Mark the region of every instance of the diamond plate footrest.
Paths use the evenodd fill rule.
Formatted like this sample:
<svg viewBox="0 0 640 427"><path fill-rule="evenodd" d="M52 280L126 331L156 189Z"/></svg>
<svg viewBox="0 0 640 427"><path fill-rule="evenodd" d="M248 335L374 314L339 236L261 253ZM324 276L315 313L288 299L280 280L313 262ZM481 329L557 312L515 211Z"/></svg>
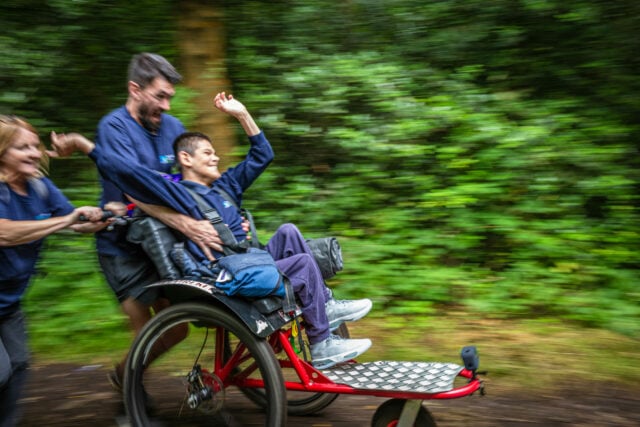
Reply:
<svg viewBox="0 0 640 427"><path fill-rule="evenodd" d="M429 362L414 362L376 361L378 362L342 364L321 372L333 382L347 385L357 389L427 393L438 393L452 390L455 379L464 367L451 363Z"/></svg>

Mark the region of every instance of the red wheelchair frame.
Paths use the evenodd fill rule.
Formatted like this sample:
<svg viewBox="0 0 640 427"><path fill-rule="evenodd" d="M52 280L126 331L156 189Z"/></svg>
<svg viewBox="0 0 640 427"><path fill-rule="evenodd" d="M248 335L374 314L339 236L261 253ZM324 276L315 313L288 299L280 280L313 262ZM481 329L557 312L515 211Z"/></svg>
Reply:
<svg viewBox="0 0 640 427"><path fill-rule="evenodd" d="M484 395L483 381L477 376L478 359L473 347L472 359L463 360L465 367L450 363L426 362L382 362L360 363L353 361L324 370L318 370L309 362L297 354L294 347L296 324L295 319L280 310L261 317L251 304L241 299L221 296L212 285L197 281L179 280L161 282L159 286L190 288L194 292L182 293L182 301L159 313L145 327L133 343L125 370L124 389L125 406L132 425L145 426L154 424L144 383L153 350L164 334L179 324L188 323L213 332L215 352L212 365L204 368L199 363L200 353L185 376L183 399L191 409L212 413L218 412L225 403L215 398L231 386L236 386L248 397L264 409L265 416L264 425L269 427L286 426L287 413L301 415L315 413L327 407L339 394L362 395L391 398L377 409L373 417L372 427L435 426L435 422L426 408L421 404L424 400L453 399L479 392ZM288 398L287 392L293 392L304 397L298 400ZM383 377L392 379L389 384L379 379ZM201 348L208 346L206 337ZM202 292L213 298L202 298Z"/></svg>

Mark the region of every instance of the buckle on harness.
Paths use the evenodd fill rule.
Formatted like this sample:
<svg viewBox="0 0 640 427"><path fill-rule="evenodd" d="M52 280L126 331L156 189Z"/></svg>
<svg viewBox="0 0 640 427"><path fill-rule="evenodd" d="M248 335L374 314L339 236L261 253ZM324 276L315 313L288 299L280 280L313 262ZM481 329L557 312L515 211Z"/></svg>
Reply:
<svg viewBox="0 0 640 427"><path fill-rule="evenodd" d="M218 215L216 210L213 208L203 211L204 216L208 219L211 224L217 224L222 222L222 218ZM213 212L215 214L213 215L208 215Z"/></svg>

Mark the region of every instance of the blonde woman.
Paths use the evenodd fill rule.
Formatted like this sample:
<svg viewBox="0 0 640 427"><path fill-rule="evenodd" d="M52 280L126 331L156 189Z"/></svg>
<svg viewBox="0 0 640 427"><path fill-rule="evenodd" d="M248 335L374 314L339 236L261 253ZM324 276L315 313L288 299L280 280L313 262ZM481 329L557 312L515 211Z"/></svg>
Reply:
<svg viewBox="0 0 640 427"><path fill-rule="evenodd" d="M37 260L45 237L61 229L70 228L80 231L92 232L107 225L99 222L102 216L102 210L96 207L83 207L75 209L57 187L43 175L48 163L48 157L35 129L26 121L18 117L0 115L0 427L17 425L17 401L24 382L29 358L24 317L20 306L22 297L34 273ZM93 223L79 223L80 214Z"/></svg>

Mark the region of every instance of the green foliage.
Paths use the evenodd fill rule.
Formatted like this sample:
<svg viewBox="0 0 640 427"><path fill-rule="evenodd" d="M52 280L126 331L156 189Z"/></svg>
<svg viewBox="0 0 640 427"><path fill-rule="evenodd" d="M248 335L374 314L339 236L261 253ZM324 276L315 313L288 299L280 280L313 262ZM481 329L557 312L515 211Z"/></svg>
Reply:
<svg viewBox="0 0 640 427"><path fill-rule="evenodd" d="M94 132L98 121L105 113L123 103L126 97L127 65L132 55L144 51L160 52L170 58L175 57L173 3L144 0L134 2L89 0L79 1L7 0L0 3L0 25L3 30L0 40L0 52L3 58L0 68L0 112L22 115L46 133L50 128L79 131L88 134Z"/></svg>
<svg viewBox="0 0 640 427"><path fill-rule="evenodd" d="M616 23L628 28L633 19L621 13L622 5L591 2L499 2L489 5L473 2L352 2L342 5L317 0L314 6L288 5L280 20L266 22L260 18L283 7L252 3L228 7L229 22L252 22L256 25L234 26L230 36L231 76L237 76L235 90L252 109L276 148L276 161L248 197L263 227L273 230L281 220L295 221L307 233L340 235L348 266L335 282L342 296L373 296L379 308L398 313L423 313L463 304L495 317L555 316L635 334L640 331L628 318L637 318L638 296L632 289L638 264L634 256L638 248L638 195L637 126L630 123L637 111L630 101L638 96L638 84L624 76L634 75L638 59L607 30ZM313 32L296 24L313 17L316 23ZM612 50L593 40L611 40ZM610 78L630 83L625 86L611 84Z"/></svg>
<svg viewBox="0 0 640 427"><path fill-rule="evenodd" d="M120 312L117 301L101 275L95 254L93 237L88 235L76 235L70 232L64 232L48 238L43 258L39 264L39 273L34 279L26 298L25 307L29 321L34 350L40 354L48 354L53 358L61 358L56 352L64 348L71 350L70 355L61 355L65 358L75 355L93 355L111 353L116 357L125 352L131 337L124 317Z"/></svg>
<svg viewBox="0 0 640 427"><path fill-rule="evenodd" d="M434 315L458 309L478 311L484 317L556 318L639 336L640 294L637 289L640 212L638 100L640 93L638 46L639 3L621 1L535 0L485 2L392 0L384 2L315 0L311 2L222 2L228 37L227 62L235 93L248 107L275 147L276 160L245 198L262 230L274 231L282 221L295 222L310 237L332 234L341 238L347 268L330 282L340 297L371 296L379 313ZM95 13L104 2L27 1L0 4L3 34L0 38L0 103L4 111L25 115L40 126L92 132L100 116L124 101L124 71L132 53L150 49L175 58L173 2L115 2ZM115 333L123 325L111 297L92 293L103 288L87 240L52 239L42 266L50 274L37 280L29 297L29 310L37 329L79 313L78 324L55 323L37 331L62 338L68 329L81 334ZM98 190L91 162L53 163L52 176L76 203L94 204ZM172 109L189 125L196 115L188 106L191 93L181 89ZM87 310L79 301L91 301ZM69 285L74 296L66 299Z"/></svg>
<svg viewBox="0 0 640 427"><path fill-rule="evenodd" d="M181 121L187 129L191 128L195 123L198 113L193 102L192 101L195 96L195 91L183 86L176 87L175 95L171 102L172 108L172 115L181 120Z"/></svg>

